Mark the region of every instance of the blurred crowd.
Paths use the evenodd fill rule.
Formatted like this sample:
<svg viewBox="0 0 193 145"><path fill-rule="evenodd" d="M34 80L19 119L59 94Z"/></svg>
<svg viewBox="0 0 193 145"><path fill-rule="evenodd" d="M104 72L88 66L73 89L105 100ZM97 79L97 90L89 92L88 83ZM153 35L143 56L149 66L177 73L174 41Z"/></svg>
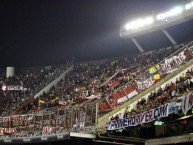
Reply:
<svg viewBox="0 0 193 145"><path fill-rule="evenodd" d="M53 68L50 66L45 67L21 69L17 71L18 72L11 77L6 77L6 76L5 72L1 71L0 79L0 83L2 87L0 91L0 114L4 113L12 109L17 107L27 100L32 97L39 91L53 80L62 73L65 67L59 67ZM22 86L23 90L7 90L8 86ZM4 90L3 88L4 86Z"/></svg>
<svg viewBox="0 0 193 145"><path fill-rule="evenodd" d="M111 120L118 119L122 119L120 118L131 116L129 115L134 115L139 114L146 111L159 107L167 103L169 103L173 101L176 101L180 103L182 100L181 101L181 96L186 94L187 95L189 91L193 89L193 69L189 70L184 74L181 75L180 78L176 78L176 80L175 82L171 82L165 85L165 87L158 87L160 88L156 91L151 92L147 99L143 98L142 98L139 100L138 101L135 108L131 109L131 107L129 106L125 109L125 113L124 114L120 113L115 115L116 116L112 116Z"/></svg>
<svg viewBox="0 0 193 145"><path fill-rule="evenodd" d="M117 106L116 101L115 94L122 93L138 79L143 80L147 79L150 75L148 69L161 61L165 59L170 55L185 45L182 44L177 47L172 47L155 50L144 53L141 53L135 56L126 56L115 58L111 58L103 60L88 62L75 63L73 70L67 73L63 79L59 81L57 85L52 87L48 92L45 92L40 96L36 98L21 110L23 111L17 113L26 113L30 111L30 110L37 111L54 107L64 107L68 105L77 105L90 100L97 98L101 100L99 107L100 111L104 111L108 109L112 110ZM18 72L12 77L7 78L3 72L1 73L0 78L1 85L5 84L8 85L20 85L28 89L24 91L0 91L0 97L1 101L0 108L1 113L17 107L22 103L26 101L47 85L59 75L64 71L64 67L58 67L54 68L50 67L21 69L23 70ZM164 90L163 96L156 92L152 92L152 94L148 102L143 99L139 102L137 106L136 113L149 108L155 107L155 105L163 104L163 101L170 99L165 99L171 93ZM152 102L159 98L159 104ZM169 87L172 84L168 84ZM177 86L174 84L175 88ZM138 90L139 94L141 92Z"/></svg>
<svg viewBox="0 0 193 145"><path fill-rule="evenodd" d="M30 110L39 111L41 110L59 106L61 107L69 105L76 105L95 98L99 98L102 100L107 97L109 103L105 103L104 106L108 105L113 109L117 100L113 98L113 94L116 94L122 91L131 85L132 80L139 78L145 79L149 74L148 69L167 57L177 50L181 47L171 47L169 48L161 49L158 51L152 51L134 56L130 57L128 56L116 58L107 59L98 61L81 63L76 63L73 70L68 73L57 85L52 87L49 92L45 93L45 92L39 97L29 104L28 104L24 110L25 113ZM100 108L100 111L104 111L109 107ZM99 103L103 104L103 102Z"/></svg>

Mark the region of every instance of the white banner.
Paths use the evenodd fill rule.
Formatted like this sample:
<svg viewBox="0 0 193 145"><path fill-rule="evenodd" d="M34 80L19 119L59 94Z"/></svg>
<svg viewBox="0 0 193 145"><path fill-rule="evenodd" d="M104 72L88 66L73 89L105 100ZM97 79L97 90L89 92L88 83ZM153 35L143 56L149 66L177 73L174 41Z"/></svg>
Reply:
<svg viewBox="0 0 193 145"><path fill-rule="evenodd" d="M170 73L176 70L179 66L183 64L183 63L186 59L187 58L185 54L184 55L184 50L181 52L176 56L174 56L170 58L165 60L165 63L162 63L161 66L162 70L166 73Z"/></svg>
<svg viewBox="0 0 193 145"><path fill-rule="evenodd" d="M188 111L192 108L193 104L193 93L189 93L188 96L183 96L182 99L182 112L186 115Z"/></svg>
<svg viewBox="0 0 193 145"><path fill-rule="evenodd" d="M167 117L168 115L168 104L166 104L162 106L154 109L148 110L150 111L143 112L143 113L132 116L131 116L121 119L109 121L107 124L107 130L114 130L123 128L132 126L136 126L140 124L151 122L158 119L163 117Z"/></svg>
<svg viewBox="0 0 193 145"><path fill-rule="evenodd" d="M143 90L150 87L152 84L153 86L154 80L151 78L153 77L149 77L148 79L142 82L138 81L140 82L137 82L137 86L139 91Z"/></svg>
<svg viewBox="0 0 193 145"><path fill-rule="evenodd" d="M134 96L138 94L139 93L135 90L130 93L126 95L128 96L125 96L117 100L117 103L122 103L128 100L129 99L130 99Z"/></svg>

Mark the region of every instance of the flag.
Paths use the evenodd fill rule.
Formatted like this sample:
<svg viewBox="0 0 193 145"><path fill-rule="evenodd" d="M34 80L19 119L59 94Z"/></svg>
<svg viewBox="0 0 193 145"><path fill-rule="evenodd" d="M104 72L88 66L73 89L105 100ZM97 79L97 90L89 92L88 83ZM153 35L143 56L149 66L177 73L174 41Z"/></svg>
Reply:
<svg viewBox="0 0 193 145"><path fill-rule="evenodd" d="M154 80L160 80L160 74L155 74L154 76Z"/></svg>
<svg viewBox="0 0 193 145"><path fill-rule="evenodd" d="M131 85L125 89L123 89L125 90L115 94L113 94L113 98L118 101L116 102L118 103L122 103L126 101L134 96L138 94L138 92L136 90L136 84L133 84Z"/></svg>
<svg viewBox="0 0 193 145"><path fill-rule="evenodd" d="M158 64L154 66L153 66L149 69L149 73L152 74L156 73L160 68L160 65Z"/></svg>
<svg viewBox="0 0 193 145"><path fill-rule="evenodd" d="M99 99L99 112L104 112L105 111L112 110L111 106L110 105L110 104L106 98L105 96L104 99L103 97L100 101Z"/></svg>

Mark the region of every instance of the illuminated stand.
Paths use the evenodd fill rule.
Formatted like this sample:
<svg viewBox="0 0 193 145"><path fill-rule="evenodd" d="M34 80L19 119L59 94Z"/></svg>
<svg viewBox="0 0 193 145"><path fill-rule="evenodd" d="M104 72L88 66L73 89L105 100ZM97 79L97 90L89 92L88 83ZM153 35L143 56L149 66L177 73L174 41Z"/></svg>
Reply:
<svg viewBox="0 0 193 145"><path fill-rule="evenodd" d="M141 18L133 21L131 21L123 25L120 29L120 37L124 38L125 39L131 39L134 43L141 53L145 51L144 50L142 46L137 42L136 37L145 34L160 30L164 31L163 32L173 45L176 45L177 43L175 40L169 33L166 29L167 28L190 20L193 19L193 2L192 2L182 6L178 6L164 13L156 14L158 15L149 16L145 18Z"/></svg>

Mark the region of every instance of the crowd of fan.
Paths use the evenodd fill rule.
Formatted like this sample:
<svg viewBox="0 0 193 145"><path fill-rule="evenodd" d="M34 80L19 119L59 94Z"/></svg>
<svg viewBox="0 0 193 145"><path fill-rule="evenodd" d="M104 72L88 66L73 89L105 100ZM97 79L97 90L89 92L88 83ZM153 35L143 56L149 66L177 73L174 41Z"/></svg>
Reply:
<svg viewBox="0 0 193 145"><path fill-rule="evenodd" d="M22 86L24 90L5 90L1 89L0 92L0 114L4 113L9 110L19 106L20 104L24 102L30 98L34 96L34 94L44 87L57 77L58 75L62 73L62 72L65 68L65 66L62 66L53 68L50 66L47 67L33 68L22 69L18 71L14 76L6 78L5 72L1 71L0 79L0 83L2 87L3 85L8 86Z"/></svg>
<svg viewBox="0 0 193 145"><path fill-rule="evenodd" d="M182 101L179 99L183 94L187 94L189 90L193 88L193 69L186 71L186 74L183 74L179 77L181 78L176 78L176 80L177 81L166 84L166 86L162 88L161 87L156 91L151 92L147 99L143 98L140 100L138 100L136 107L132 109L131 109L129 105L125 110L125 112L124 114L120 113L115 115L116 116L112 116L111 120L118 119L132 115L140 114L141 113L161 106L167 103L171 102L175 100L178 101Z"/></svg>
<svg viewBox="0 0 193 145"><path fill-rule="evenodd" d="M133 79L139 76L143 77L145 71L147 76L148 70L152 66L153 66L159 62L164 59L179 48L175 48L165 49L161 49L158 51L152 51L139 55L135 57L126 57L109 59L93 62L83 63L79 64L75 64L74 69L70 72L58 83L57 87L52 87L48 93L44 93L33 102L27 106L25 110L40 110L52 107L61 106L65 106L71 104L79 104L89 99L90 96L96 96L100 97L105 96L112 96L112 93L116 93L122 91L121 87ZM117 81L120 83L116 86L110 87L110 85ZM110 81L106 81L115 74L116 74Z"/></svg>

